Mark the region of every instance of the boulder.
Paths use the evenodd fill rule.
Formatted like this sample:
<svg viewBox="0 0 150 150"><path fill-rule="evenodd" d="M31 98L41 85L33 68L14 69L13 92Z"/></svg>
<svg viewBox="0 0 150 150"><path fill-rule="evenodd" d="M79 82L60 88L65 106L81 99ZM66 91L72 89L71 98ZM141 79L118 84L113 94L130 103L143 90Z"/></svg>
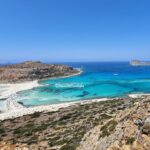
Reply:
<svg viewBox="0 0 150 150"><path fill-rule="evenodd" d="M150 116L146 117L146 118L143 125L142 133L147 134L145 135L150 135Z"/></svg>
<svg viewBox="0 0 150 150"><path fill-rule="evenodd" d="M143 123L141 119L138 119L134 121L134 124L140 127L143 126Z"/></svg>

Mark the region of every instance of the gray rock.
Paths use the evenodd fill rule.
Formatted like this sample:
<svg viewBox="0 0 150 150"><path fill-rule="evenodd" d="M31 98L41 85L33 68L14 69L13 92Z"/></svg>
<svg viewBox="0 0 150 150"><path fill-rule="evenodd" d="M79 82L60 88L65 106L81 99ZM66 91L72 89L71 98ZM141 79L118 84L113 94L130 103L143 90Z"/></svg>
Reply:
<svg viewBox="0 0 150 150"><path fill-rule="evenodd" d="M143 126L143 123L141 119L137 119L134 123L136 125L140 127L141 126Z"/></svg>
<svg viewBox="0 0 150 150"><path fill-rule="evenodd" d="M142 132L143 133L147 135L149 135L150 133L150 116L149 116L145 119L143 127Z"/></svg>

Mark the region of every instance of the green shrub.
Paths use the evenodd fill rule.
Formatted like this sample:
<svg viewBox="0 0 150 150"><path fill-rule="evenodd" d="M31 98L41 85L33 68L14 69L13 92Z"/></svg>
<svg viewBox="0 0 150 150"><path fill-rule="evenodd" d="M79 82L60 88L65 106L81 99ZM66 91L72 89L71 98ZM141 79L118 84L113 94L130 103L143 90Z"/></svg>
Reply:
<svg viewBox="0 0 150 150"><path fill-rule="evenodd" d="M128 138L126 142L127 145L130 145L134 143L135 139L134 137L128 137Z"/></svg>
<svg viewBox="0 0 150 150"><path fill-rule="evenodd" d="M108 136L114 132L117 125L117 122L114 120L112 120L110 121L103 126L101 128L101 133L99 138L102 138Z"/></svg>
<svg viewBox="0 0 150 150"><path fill-rule="evenodd" d="M36 113L32 114L32 118L36 118L40 117L40 114L42 113L38 112L34 112Z"/></svg>
<svg viewBox="0 0 150 150"><path fill-rule="evenodd" d="M5 132L4 128L0 128L0 135L4 133L5 133Z"/></svg>

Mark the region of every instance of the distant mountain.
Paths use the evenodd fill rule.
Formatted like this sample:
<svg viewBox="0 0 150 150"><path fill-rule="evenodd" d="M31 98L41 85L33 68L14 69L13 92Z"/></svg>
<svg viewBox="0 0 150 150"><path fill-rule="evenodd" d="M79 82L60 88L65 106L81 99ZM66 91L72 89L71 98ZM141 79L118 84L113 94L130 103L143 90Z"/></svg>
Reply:
<svg viewBox="0 0 150 150"><path fill-rule="evenodd" d="M130 65L135 66L150 66L150 62L146 61L134 60L133 59L130 63Z"/></svg>

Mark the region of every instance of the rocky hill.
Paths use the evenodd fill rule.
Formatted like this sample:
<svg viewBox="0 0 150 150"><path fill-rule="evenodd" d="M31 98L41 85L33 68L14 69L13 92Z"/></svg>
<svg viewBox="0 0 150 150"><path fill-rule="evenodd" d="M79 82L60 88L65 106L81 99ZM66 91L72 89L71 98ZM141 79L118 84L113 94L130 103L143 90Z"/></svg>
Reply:
<svg viewBox="0 0 150 150"><path fill-rule="evenodd" d="M95 102L87 104L76 104L67 108L63 108L55 112L49 112L37 113L30 115L23 116L15 119L11 119L0 122L0 149L9 149L13 150L16 148L19 150L23 149L30 150L38 150L36 149L47 150L150 150L150 97L148 96L146 97L133 99L129 98L125 99L115 99L111 101Z"/></svg>
<svg viewBox="0 0 150 150"><path fill-rule="evenodd" d="M62 65L54 65L46 64L39 62L27 61L29 62L26 62L18 64L4 66L0 66L0 83L9 83L18 82L29 81L33 80L49 78L51 77L66 76L75 74L79 72L78 70L68 66Z"/></svg>

